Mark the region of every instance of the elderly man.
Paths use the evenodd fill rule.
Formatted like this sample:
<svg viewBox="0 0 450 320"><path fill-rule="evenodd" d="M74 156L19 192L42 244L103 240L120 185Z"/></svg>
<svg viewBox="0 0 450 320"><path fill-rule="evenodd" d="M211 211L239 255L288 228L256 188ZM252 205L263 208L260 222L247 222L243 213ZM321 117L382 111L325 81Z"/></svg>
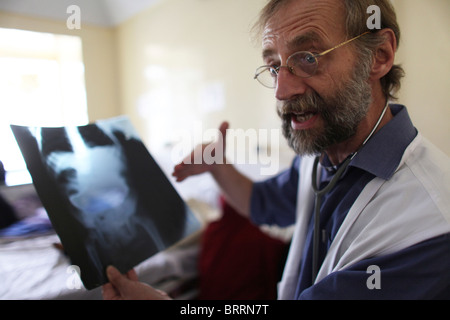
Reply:
<svg viewBox="0 0 450 320"><path fill-rule="evenodd" d="M198 165L182 163L175 167L174 175L181 181L191 175L209 171L217 181L230 204L257 224L295 225L295 231L279 291L279 299L435 299L450 298L450 160L416 131L404 106L389 103L398 87L404 71L393 63L400 35L394 11L388 0L369 1L337 0L271 0L263 10L259 21L262 37L264 66L257 69L255 77L261 84L274 90L284 135L297 155L290 169L267 181L254 183L228 164ZM111 283L104 287L104 298L168 298L167 296L137 282L133 272L124 277L111 267L108 271ZM381 10L381 29L369 31L367 8L375 3ZM224 136L228 126L225 122L220 129Z"/></svg>

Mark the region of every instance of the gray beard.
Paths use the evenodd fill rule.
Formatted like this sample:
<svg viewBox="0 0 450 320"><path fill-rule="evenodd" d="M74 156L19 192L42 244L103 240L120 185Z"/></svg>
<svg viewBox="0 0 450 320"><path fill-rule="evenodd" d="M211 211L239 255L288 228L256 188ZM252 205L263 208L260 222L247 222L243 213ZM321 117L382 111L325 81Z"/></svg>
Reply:
<svg viewBox="0 0 450 320"><path fill-rule="evenodd" d="M282 128L283 134L287 140L290 147L299 155L311 155L320 154L333 145L345 141L355 135L359 123L366 117L371 101L371 88L366 79L368 78L360 68L354 72L351 79L342 85L333 97L323 98L314 91L299 97L294 100L277 102L277 111L282 120ZM294 130L291 126L291 112L304 112L306 111L319 113L324 122L324 127L304 130Z"/></svg>

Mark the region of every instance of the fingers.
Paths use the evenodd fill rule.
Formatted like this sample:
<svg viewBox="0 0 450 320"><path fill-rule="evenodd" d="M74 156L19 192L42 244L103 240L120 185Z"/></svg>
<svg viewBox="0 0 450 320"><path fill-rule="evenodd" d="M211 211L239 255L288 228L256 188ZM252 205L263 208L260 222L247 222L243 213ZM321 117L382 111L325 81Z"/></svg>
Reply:
<svg viewBox="0 0 450 320"><path fill-rule="evenodd" d="M139 281L136 271L133 269L129 271L128 271L126 275L129 280L135 281Z"/></svg>
<svg viewBox="0 0 450 320"><path fill-rule="evenodd" d="M189 171L187 166L183 163L182 163L175 166L172 175L173 176L175 177L177 182L181 182L187 178L190 175L188 171Z"/></svg>
<svg viewBox="0 0 450 320"><path fill-rule="evenodd" d="M103 298L106 300L167 300L171 298L164 291L157 290L147 284L138 281L137 273L133 269L124 275L119 272L115 267L109 266L106 271L110 283L103 285Z"/></svg>
<svg viewBox="0 0 450 320"><path fill-rule="evenodd" d="M122 277L124 277L117 269L111 266L106 269L107 276L110 282L102 286L102 291L103 299L108 300L117 300L122 299L122 297L120 292L118 288L119 288L123 285L123 281Z"/></svg>
<svg viewBox="0 0 450 320"><path fill-rule="evenodd" d="M113 266L108 266L106 270L107 276L110 282L114 287L119 288L126 286L130 281L139 281L136 271L133 269L129 271L125 274L121 274L119 270Z"/></svg>
<svg viewBox="0 0 450 320"><path fill-rule="evenodd" d="M174 170L172 174L175 178L176 182L181 182L185 180L187 178L191 176L197 175L208 171L208 170L205 165L194 165L180 164L176 166L175 166Z"/></svg>
<svg viewBox="0 0 450 320"><path fill-rule="evenodd" d="M171 175L175 177L177 182L181 182L190 176L197 175L211 170L210 163L211 165L211 161L205 161L205 152L212 158L218 157L225 154L226 136L226 132L229 127L229 123L224 120L219 127L219 136L218 141L215 142L202 144L195 147L193 151L178 164L174 168L173 174Z"/></svg>
<svg viewBox="0 0 450 320"><path fill-rule="evenodd" d="M108 278L110 282L102 286L103 296L104 300L114 300L133 299L133 292L134 284L138 282L138 278L137 274L134 269L130 270L125 274L121 274L119 270L112 266L107 266L106 273Z"/></svg>
<svg viewBox="0 0 450 320"><path fill-rule="evenodd" d="M102 286L102 295L104 300L116 300L120 299L120 294L111 283L107 283Z"/></svg>

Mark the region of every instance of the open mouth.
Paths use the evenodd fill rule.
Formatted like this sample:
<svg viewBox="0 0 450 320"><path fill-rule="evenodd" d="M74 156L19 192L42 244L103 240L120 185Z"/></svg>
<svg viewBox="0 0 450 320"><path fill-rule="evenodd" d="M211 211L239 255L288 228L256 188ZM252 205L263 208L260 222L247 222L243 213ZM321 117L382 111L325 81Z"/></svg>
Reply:
<svg viewBox="0 0 450 320"><path fill-rule="evenodd" d="M314 116L318 114L315 112L304 112L300 113L292 113L291 116L292 119L298 122L305 122L309 120L314 117Z"/></svg>
<svg viewBox="0 0 450 320"><path fill-rule="evenodd" d="M311 128L314 124L317 119L319 114L316 112L294 112L290 114L291 122L291 127L295 130L302 130Z"/></svg>

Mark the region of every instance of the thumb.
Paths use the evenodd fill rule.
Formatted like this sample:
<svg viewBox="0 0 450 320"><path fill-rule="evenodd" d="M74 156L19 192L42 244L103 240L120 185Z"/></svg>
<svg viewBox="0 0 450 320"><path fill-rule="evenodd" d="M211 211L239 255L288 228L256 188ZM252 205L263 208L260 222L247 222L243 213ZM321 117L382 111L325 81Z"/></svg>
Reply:
<svg viewBox="0 0 450 320"><path fill-rule="evenodd" d="M225 137L226 133L226 131L229 127L229 123L226 121L224 121L224 123L223 121L219 127L219 130L221 134Z"/></svg>
<svg viewBox="0 0 450 320"><path fill-rule="evenodd" d="M223 147L225 151L226 145L226 131L229 127L229 123L225 121L224 122L223 121L219 127L219 131L221 135L223 143Z"/></svg>
<svg viewBox="0 0 450 320"><path fill-rule="evenodd" d="M113 286L117 288L121 288L123 286L129 281L126 276L121 274L119 271L119 270L112 266L108 266L106 271L108 279Z"/></svg>

